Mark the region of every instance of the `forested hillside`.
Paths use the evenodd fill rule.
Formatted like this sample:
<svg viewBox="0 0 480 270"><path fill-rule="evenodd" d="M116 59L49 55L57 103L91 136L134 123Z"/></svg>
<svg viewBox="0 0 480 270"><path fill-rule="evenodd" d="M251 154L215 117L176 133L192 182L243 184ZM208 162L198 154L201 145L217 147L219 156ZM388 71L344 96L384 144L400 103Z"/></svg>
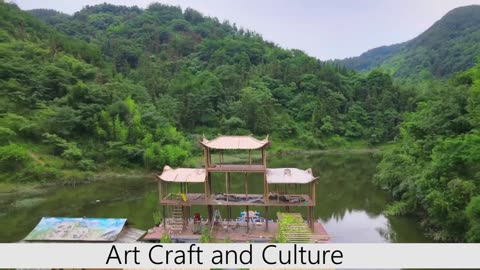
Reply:
<svg viewBox="0 0 480 270"><path fill-rule="evenodd" d="M384 152L375 181L392 192L397 202L388 209L388 215L415 215L435 240L480 242L480 64L474 65L480 54L480 6L461 7L451 11L420 36L405 43L374 49L357 58L336 62L322 62L298 50L287 50L263 39L260 35L214 18L206 17L194 10L153 3L146 9L105 4L87 7L71 16L51 10L20 11L15 5L0 3L0 182L82 180L105 170L116 172L127 168L157 170L168 164L173 166L183 165L197 151L196 142L201 135L238 134L271 135L277 149L292 147L314 149L343 146L360 142L364 146L390 143ZM429 85L421 90L395 84L390 75ZM372 70L361 74L344 68L343 64L358 70Z"/></svg>
<svg viewBox="0 0 480 270"><path fill-rule="evenodd" d="M412 79L416 81L435 78L445 78L455 73L463 71L471 67L475 64L480 53L480 5L473 5L453 9L423 33L417 37L409 41L395 45L379 47L368 51L358 57L349 58L335 62L355 70L360 71L368 71L375 67L379 67L396 77L404 79Z"/></svg>
<svg viewBox="0 0 480 270"><path fill-rule="evenodd" d="M417 104L414 112L404 113L404 120L400 125L400 135L396 138L395 143L382 152L382 158L376 178L376 182L390 191L397 201L386 212L390 215L412 215L418 218L429 236L438 241L459 242L480 242L480 132L480 67L478 63L480 55L480 6L467 6L452 10L425 32L413 40L404 43L373 49L356 58L352 58L341 61L346 66L361 71L365 71L377 67L404 81L411 81L428 86L417 93Z"/></svg>
<svg viewBox="0 0 480 270"><path fill-rule="evenodd" d="M457 76L445 85L434 89L429 93L427 101L421 102L415 112L408 113L405 120L401 125L401 134L396 144L383 153L383 159L379 166L378 183L388 188L398 200L387 212L393 215L402 214L417 215L428 232L434 239L443 241L480 242L480 64Z"/></svg>
<svg viewBox="0 0 480 270"><path fill-rule="evenodd" d="M238 28L232 24L203 16L195 10L155 4L143 9L105 4L86 8L70 16L49 10L37 10L29 12L46 22L44 23L13 5L2 3L0 7L1 31L0 58L1 122L2 145L0 149L0 165L8 181L69 179L84 178L89 172L115 168L141 167L157 170L167 164L178 167L196 149L195 142L201 134L253 134L259 136L270 134L278 146L287 143L300 148L320 148L342 145L349 141L364 141L373 145L391 140L396 136L403 112L413 107L413 90L396 87L389 76L379 71L359 75L333 65L323 63L297 50L286 50L262 39L258 34Z"/></svg>

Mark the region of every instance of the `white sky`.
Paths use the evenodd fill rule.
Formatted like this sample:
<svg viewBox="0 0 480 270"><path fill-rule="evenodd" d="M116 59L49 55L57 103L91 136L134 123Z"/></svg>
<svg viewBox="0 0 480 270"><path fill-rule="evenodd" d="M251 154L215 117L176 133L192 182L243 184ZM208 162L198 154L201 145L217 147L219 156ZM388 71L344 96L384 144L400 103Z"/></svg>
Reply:
<svg viewBox="0 0 480 270"><path fill-rule="evenodd" d="M118 5L137 6L144 8L153 2L157 2L194 8L206 15L236 23L238 27L243 27L254 31L260 34L267 40L274 42L282 47L300 49L322 60L350 57L359 55L369 49L384 45L388 45L409 40L423 32L450 10L456 7L474 4L480 4L480 0L298 0L195 0L78 0L74 1L60 0L10 0L25 10L39 8L54 9L65 13L72 14L87 5L93 5L106 2Z"/></svg>

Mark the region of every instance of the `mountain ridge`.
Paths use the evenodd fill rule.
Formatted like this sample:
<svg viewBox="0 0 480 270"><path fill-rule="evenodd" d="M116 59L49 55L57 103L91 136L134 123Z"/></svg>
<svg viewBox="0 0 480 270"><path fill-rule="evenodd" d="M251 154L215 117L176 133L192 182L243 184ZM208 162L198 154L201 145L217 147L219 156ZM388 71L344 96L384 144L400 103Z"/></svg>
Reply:
<svg viewBox="0 0 480 270"><path fill-rule="evenodd" d="M378 67L387 71L395 77L402 78L408 78L416 80L448 77L455 73L463 71L473 66L477 61L476 57L480 54L480 5L470 5L452 9L422 33L413 39L401 43L374 48L367 51L359 56L333 61L346 67L361 72L367 71Z"/></svg>

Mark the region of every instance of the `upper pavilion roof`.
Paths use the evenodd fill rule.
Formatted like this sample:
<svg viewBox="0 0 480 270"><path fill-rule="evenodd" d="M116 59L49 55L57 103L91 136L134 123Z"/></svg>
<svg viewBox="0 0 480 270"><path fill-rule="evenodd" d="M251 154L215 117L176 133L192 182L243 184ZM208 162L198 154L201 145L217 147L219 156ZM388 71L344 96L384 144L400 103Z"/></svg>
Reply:
<svg viewBox="0 0 480 270"><path fill-rule="evenodd" d="M250 150L264 148L270 143L268 139L268 134L264 140L259 140L255 138L250 135L246 136L219 136L212 140L208 140L204 137L200 143L204 146L211 149L219 149L230 150L235 149Z"/></svg>

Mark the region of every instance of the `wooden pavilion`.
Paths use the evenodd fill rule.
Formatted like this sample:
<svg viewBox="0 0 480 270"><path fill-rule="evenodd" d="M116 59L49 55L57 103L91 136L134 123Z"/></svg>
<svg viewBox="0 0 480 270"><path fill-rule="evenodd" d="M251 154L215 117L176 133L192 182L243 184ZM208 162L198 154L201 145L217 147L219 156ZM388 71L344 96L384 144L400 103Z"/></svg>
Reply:
<svg viewBox="0 0 480 270"><path fill-rule="evenodd" d="M204 157L204 168L172 168L166 165L161 175L157 175L159 192L159 202L162 207L164 217L166 217L166 207L172 207L172 214L170 226L175 230L180 231L185 230L190 218L190 207L196 205L206 206L208 210L208 224L215 220L214 208L226 207L226 220L232 220L231 206L243 206L246 210L246 223L250 220L249 206L263 207L265 212L265 231L269 230L268 212L270 207L285 207L286 212L289 212L291 207L305 207L307 211L306 219L309 228L314 232L316 226L314 224L313 209L316 203L315 187L317 178L313 176L311 169L304 170L295 168L267 168L267 154L266 149L271 143L267 136L264 140L259 140L251 136L220 136L212 140L208 140L204 137L199 143L203 149ZM224 155L225 151L248 151L248 160L242 164L230 164L225 162ZM240 174L244 176L244 194L231 193L231 174ZM263 190L257 190L251 193L248 188L248 179L250 174L260 174L263 181ZM225 174L225 190L221 193L213 190L212 183L213 174ZM189 185L202 185L201 193L189 193ZM253 157L254 151L261 152L261 160L254 161ZM172 183L180 184L180 192L171 188ZM217 162L213 162L212 156L218 154ZM290 193L300 190L300 193ZM166 221L162 224L166 228Z"/></svg>

